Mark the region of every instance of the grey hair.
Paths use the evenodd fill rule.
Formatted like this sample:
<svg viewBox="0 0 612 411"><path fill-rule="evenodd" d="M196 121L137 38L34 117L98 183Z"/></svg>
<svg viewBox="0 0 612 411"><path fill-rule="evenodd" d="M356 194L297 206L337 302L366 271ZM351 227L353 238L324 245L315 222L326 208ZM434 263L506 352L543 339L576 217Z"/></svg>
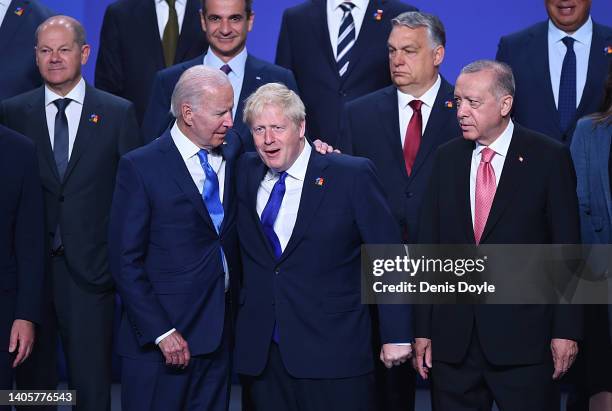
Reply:
<svg viewBox="0 0 612 411"><path fill-rule="evenodd" d="M225 86L231 88L231 84L226 76L221 70L201 65L197 65L185 71L180 77L175 87L171 97L171 112L174 117L178 119L181 114L181 106L184 104L189 104L194 112L198 109L202 100L202 94L207 91L213 93L218 89Z"/></svg>
<svg viewBox="0 0 612 411"><path fill-rule="evenodd" d="M251 127L255 117L261 113L266 105L273 105L282 109L285 116L298 127L305 119L305 107L302 101L298 95L283 84L279 83L269 83L260 87L252 94L247 98L243 112L243 121Z"/></svg>
<svg viewBox="0 0 612 411"><path fill-rule="evenodd" d="M439 46L445 47L446 40L445 29L443 24L439 18L435 15L418 11L412 11L406 12L400 14L391 20L392 27L403 26L412 29L416 29L424 26L427 30L429 39L432 49L433 49Z"/></svg>
<svg viewBox="0 0 612 411"><path fill-rule="evenodd" d="M509 95L514 97L515 91L515 81L511 67L505 63L492 60L477 60L467 65L461 70L460 74L470 74L485 71L491 71L495 77L492 93L498 98L500 98L505 95Z"/></svg>
<svg viewBox="0 0 612 411"><path fill-rule="evenodd" d="M74 36L74 40L76 44L80 47L87 44L86 39L86 33L84 28L80 22L72 17L64 15L59 15L50 17L40 24L37 28L35 32L35 36L36 44L38 44L38 40L40 32L49 26L54 25L61 25L72 30Z"/></svg>

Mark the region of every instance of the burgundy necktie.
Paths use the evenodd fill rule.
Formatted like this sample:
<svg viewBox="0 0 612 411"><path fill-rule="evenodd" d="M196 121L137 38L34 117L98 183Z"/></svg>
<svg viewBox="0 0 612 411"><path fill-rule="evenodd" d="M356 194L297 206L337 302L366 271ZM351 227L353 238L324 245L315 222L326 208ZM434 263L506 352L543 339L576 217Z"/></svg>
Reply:
<svg viewBox="0 0 612 411"><path fill-rule="evenodd" d="M476 179L475 196L474 225L474 233L476 244L479 244L487 221L496 191L496 179L494 170L491 161L496 153L491 149L487 147L481 151L481 160L478 167Z"/></svg>
<svg viewBox="0 0 612 411"><path fill-rule="evenodd" d="M410 176L415 159L421 142L422 124L422 116L421 111L422 101L418 100L412 100L409 104L413 111L413 114L410 120L406 131L403 150L404 157L407 174Z"/></svg>
<svg viewBox="0 0 612 411"><path fill-rule="evenodd" d="M229 65L225 64L219 68L219 69L227 75L229 75L229 74L232 70Z"/></svg>

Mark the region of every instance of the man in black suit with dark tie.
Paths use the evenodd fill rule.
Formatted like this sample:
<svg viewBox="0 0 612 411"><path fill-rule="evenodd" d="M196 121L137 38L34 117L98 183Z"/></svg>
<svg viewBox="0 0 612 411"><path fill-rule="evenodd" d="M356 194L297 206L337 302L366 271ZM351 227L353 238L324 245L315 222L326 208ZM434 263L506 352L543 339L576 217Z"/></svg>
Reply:
<svg viewBox="0 0 612 411"><path fill-rule="evenodd" d="M108 6L105 13L100 34L100 42L95 72L95 87L104 90L133 102L139 123L142 122L156 73L160 70L193 58L203 53L207 47L207 40L201 35L200 16L200 0L118 0Z"/></svg>
<svg viewBox="0 0 612 411"><path fill-rule="evenodd" d="M513 116L516 121L529 128L564 142L569 145L578 119L599 110L602 100L608 65L612 60L612 54L608 51L612 44L612 28L595 23L590 16L591 0L544 0L549 19L515 33L500 38L496 59L506 63L512 68L516 81L516 91Z"/></svg>
<svg viewBox="0 0 612 411"><path fill-rule="evenodd" d="M0 185L3 189L0 201L0 280L0 390L11 390L13 386L13 370L22 364L30 355L35 338L35 324L41 324L44 274L43 266L44 256L43 211L42 194L35 148L33 143L25 137L0 125ZM0 411L10 411L10 406L0 405Z"/></svg>
<svg viewBox="0 0 612 411"><path fill-rule="evenodd" d="M390 20L402 12L417 10L397 0L309 0L284 11L277 48L276 63L293 71L302 97L306 106L308 121L308 135L313 139L320 139L334 145L338 143L340 117L345 103L391 84L386 44L391 28Z"/></svg>
<svg viewBox="0 0 612 411"><path fill-rule="evenodd" d="M393 27L388 40L390 73L394 84L350 102L345 107L341 124L340 150L345 153L369 158L375 164L395 218L403 235L404 241L416 242L421 202L431 171L435 149L441 144L461 134L456 117L454 105L453 87L439 73L439 68L443 60L445 51L445 31L442 22L435 16L420 12L404 12L391 21ZM414 372L410 366L393 367L388 373L380 366L379 377L387 379L381 407L386 410L414 409Z"/></svg>
<svg viewBox="0 0 612 411"><path fill-rule="evenodd" d="M510 119L515 85L511 69L503 63L481 60L464 67L455 85L457 115L464 139L454 139L439 148L434 161L432 176L425 195L418 239L423 244L579 244L580 236L575 176L568 148L561 143L516 124ZM424 379L432 375L434 407L437 411L475 409L490 410L494 400L502 410L540 410L559 409L559 388L555 381L567 372L576 357L582 327L581 306L521 305L416 305L415 309L415 357L413 364Z"/></svg>
<svg viewBox="0 0 612 411"><path fill-rule="evenodd" d="M112 325L114 299L113 284L107 257L107 227L117 165L121 155L142 143L133 107L130 102L87 85L81 75L81 66L86 63L91 48L86 44L84 29L78 21L66 16L55 16L43 22L37 32L36 61L46 85L5 101L0 105L0 122L32 139L36 143L46 211L45 244L48 258L46 268L48 272L46 314L33 355L17 375L18 387L24 389L55 389L57 384L56 361L56 344L58 332L61 337L68 365L69 387L77 390L78 410L110 410Z"/></svg>
<svg viewBox="0 0 612 411"><path fill-rule="evenodd" d="M0 54L3 60L2 74L0 78L0 101L35 88L43 83L35 63L34 49L35 43L35 31L39 24L54 13L37 0L1 0L0 5Z"/></svg>

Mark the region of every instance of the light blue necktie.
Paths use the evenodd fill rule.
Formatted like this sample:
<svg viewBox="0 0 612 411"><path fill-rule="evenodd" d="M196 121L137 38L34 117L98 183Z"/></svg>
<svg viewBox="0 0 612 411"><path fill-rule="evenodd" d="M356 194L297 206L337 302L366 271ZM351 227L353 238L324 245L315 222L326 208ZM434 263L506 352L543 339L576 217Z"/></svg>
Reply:
<svg viewBox="0 0 612 411"><path fill-rule="evenodd" d="M202 194L202 198L216 229L217 233L220 233L224 215L224 210L220 198L219 187L219 183L217 175L208 162L208 153L205 149L201 149L197 154L205 174L205 179Z"/></svg>

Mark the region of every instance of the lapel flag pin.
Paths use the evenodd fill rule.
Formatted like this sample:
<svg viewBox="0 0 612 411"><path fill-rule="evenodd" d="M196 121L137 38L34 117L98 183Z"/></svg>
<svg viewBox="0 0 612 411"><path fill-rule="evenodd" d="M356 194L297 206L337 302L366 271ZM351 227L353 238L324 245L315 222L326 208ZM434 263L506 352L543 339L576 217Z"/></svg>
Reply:
<svg viewBox="0 0 612 411"><path fill-rule="evenodd" d="M259 76L254 77L257 79L255 80L261 80L261 77Z"/></svg>
<svg viewBox="0 0 612 411"><path fill-rule="evenodd" d="M323 186L325 181L324 178L320 177L318 177L317 179L316 177L315 184L318 186Z"/></svg>
<svg viewBox="0 0 612 411"><path fill-rule="evenodd" d="M376 21L381 21L383 16L383 10L381 9L377 9L373 16Z"/></svg>
<svg viewBox="0 0 612 411"><path fill-rule="evenodd" d="M25 10L21 7L17 7L14 11L14 15L15 14L18 16L22 16Z"/></svg>
<svg viewBox="0 0 612 411"><path fill-rule="evenodd" d="M445 102L445 106L448 108L453 108L454 106L454 101L452 100L448 100Z"/></svg>
<svg viewBox="0 0 612 411"><path fill-rule="evenodd" d="M612 46L608 46L604 48L604 50L605 54L609 54L608 55L612 54Z"/></svg>
<svg viewBox="0 0 612 411"><path fill-rule="evenodd" d="M521 156L518 157L519 162L523 162L524 160L525 159Z"/></svg>
<svg viewBox="0 0 612 411"><path fill-rule="evenodd" d="M91 114L89 118L89 121L95 124L99 124L97 123L101 120L100 119L99 115L95 114Z"/></svg>

